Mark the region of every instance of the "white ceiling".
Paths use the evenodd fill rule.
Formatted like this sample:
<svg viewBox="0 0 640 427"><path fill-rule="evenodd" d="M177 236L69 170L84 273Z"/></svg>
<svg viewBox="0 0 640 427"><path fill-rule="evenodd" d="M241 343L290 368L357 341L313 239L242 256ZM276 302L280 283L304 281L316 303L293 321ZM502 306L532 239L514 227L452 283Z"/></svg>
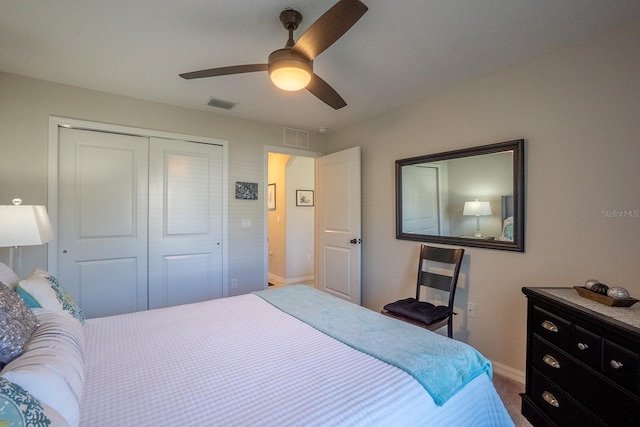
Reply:
<svg viewBox="0 0 640 427"><path fill-rule="evenodd" d="M284 47L288 35L277 17L284 8L291 7L301 12L305 19L294 35L295 39L336 0L0 0L0 71L86 88L314 131L322 127L334 130L397 108L510 64L532 57L640 17L640 0L362 0L370 9L351 30L314 61L314 71L337 90L349 105L340 110L333 110L305 91L286 93L274 87L265 72L186 81L178 77L179 73L213 67L251 63L266 63L269 52ZM211 97L237 103L236 107L228 112L205 105Z"/></svg>

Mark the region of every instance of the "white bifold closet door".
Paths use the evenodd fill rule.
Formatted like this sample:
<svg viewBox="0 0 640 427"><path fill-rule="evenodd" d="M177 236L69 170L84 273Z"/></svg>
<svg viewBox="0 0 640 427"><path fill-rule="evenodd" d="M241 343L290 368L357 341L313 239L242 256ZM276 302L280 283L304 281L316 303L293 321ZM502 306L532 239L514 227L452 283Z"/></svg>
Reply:
<svg viewBox="0 0 640 427"><path fill-rule="evenodd" d="M149 308L156 308L223 297L222 285L222 147L213 145L163 139L151 138L150 149L149 190Z"/></svg>
<svg viewBox="0 0 640 427"><path fill-rule="evenodd" d="M58 196L58 278L74 297L88 317L98 317L222 297L222 146L83 130L60 128Z"/></svg>

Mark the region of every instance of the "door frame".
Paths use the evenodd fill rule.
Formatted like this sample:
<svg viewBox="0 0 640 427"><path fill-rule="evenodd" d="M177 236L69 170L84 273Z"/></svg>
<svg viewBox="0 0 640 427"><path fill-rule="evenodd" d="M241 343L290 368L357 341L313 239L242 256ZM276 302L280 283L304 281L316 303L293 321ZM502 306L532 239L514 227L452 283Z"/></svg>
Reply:
<svg viewBox="0 0 640 427"><path fill-rule="evenodd" d="M58 190L59 134L58 129L61 127L146 137L182 140L190 142L217 145L222 146L223 191L222 198L223 215L222 228L222 261L223 297L228 297L228 164L228 141L219 139L141 128L53 116L49 116L48 145L48 212L54 234L57 235L58 213ZM48 271L53 275L57 274L58 249L57 240L55 239L48 243L47 256Z"/></svg>
<svg viewBox="0 0 640 427"><path fill-rule="evenodd" d="M263 281L265 289L268 287L268 270L269 266L268 247L268 212L266 190L268 183L268 157L269 153L287 154L296 156L314 158L323 156L327 153L313 151L309 151L281 146L277 146L263 145L263 161L264 165L263 170L263 185L265 194L263 211L265 228L264 226L263 249L264 268L263 277ZM314 250L315 255L314 264L314 282L317 282L317 251ZM316 222L314 222L314 248L317 244L317 231ZM318 208L314 206L314 210ZM315 191L315 183L314 188Z"/></svg>

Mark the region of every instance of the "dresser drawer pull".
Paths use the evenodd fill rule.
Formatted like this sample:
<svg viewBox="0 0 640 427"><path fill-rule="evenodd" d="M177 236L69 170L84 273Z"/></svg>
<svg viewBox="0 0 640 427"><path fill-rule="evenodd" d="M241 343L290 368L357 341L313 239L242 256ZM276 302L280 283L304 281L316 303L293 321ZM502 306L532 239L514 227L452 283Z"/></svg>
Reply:
<svg viewBox="0 0 640 427"><path fill-rule="evenodd" d="M542 394L543 399L549 404L555 407L559 407L560 406L559 403L555 397L550 393L546 391Z"/></svg>
<svg viewBox="0 0 640 427"><path fill-rule="evenodd" d="M623 364L622 363L615 360L611 360L610 363L610 365L612 368L617 370L622 368L623 366Z"/></svg>
<svg viewBox="0 0 640 427"><path fill-rule="evenodd" d="M553 357L547 354L543 358L543 362L552 367L555 368L559 369L560 367L560 363Z"/></svg>
<svg viewBox="0 0 640 427"><path fill-rule="evenodd" d="M557 327L553 322L546 320L542 322L541 326L545 329L556 333L558 332L558 328Z"/></svg>
<svg viewBox="0 0 640 427"><path fill-rule="evenodd" d="M588 345L580 342L580 343L577 344L578 349L583 351L588 349L589 347Z"/></svg>

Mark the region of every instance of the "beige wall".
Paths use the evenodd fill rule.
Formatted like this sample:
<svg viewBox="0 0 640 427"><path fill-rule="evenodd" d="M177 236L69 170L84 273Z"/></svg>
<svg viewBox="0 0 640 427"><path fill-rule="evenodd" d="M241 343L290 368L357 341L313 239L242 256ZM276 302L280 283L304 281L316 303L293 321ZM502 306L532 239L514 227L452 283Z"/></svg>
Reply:
<svg viewBox="0 0 640 427"><path fill-rule="evenodd" d="M48 125L49 115L228 140L229 148L229 279L238 278L238 288L229 290L230 295L249 292L263 285L265 268L265 172L264 145L282 146L283 127L252 121L235 119L219 114L187 109L36 80L0 72L0 204L9 204L13 197L21 197L25 204L47 204ZM45 247L24 247L22 276L33 267L48 267ZM260 196L259 201L234 200L234 185L236 181L259 182ZM311 150L323 151L324 136L312 133L310 137ZM241 218L251 218L253 228L241 228ZM0 261L8 262L8 251L0 248Z"/></svg>
<svg viewBox="0 0 640 427"><path fill-rule="evenodd" d="M526 253L467 248L459 294L455 336L472 344L494 361L518 371L524 371L525 355L526 301L520 290L522 286L574 286L594 277L608 284L627 287L637 298L640 294L640 217L615 217L615 211L640 211L640 20L632 24L491 74L402 109L345 129L330 136L327 148L331 152L357 145L362 146L363 218L363 304L377 310L385 303L412 294L418 242L395 240L394 190L394 160L418 155L522 138L526 139ZM468 300L476 302L477 318L467 318L464 308Z"/></svg>

